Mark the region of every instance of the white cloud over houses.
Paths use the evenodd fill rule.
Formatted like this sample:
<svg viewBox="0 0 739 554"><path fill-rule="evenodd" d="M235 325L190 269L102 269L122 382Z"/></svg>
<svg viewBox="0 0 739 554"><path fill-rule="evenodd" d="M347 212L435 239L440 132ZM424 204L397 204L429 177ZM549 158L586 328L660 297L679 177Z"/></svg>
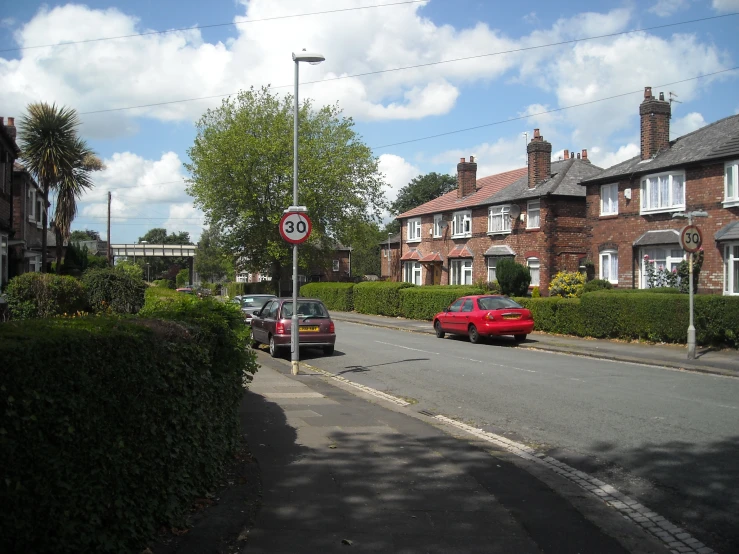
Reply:
<svg viewBox="0 0 739 554"><path fill-rule="evenodd" d="M716 10L720 12L726 12L739 11L739 0L712 0L712 7Z"/></svg>
<svg viewBox="0 0 739 554"><path fill-rule="evenodd" d="M653 6L649 8L649 11L661 17L668 17L678 12L688 8L690 4L690 0L658 0Z"/></svg>
<svg viewBox="0 0 739 554"><path fill-rule="evenodd" d="M692 112L681 118L673 119L670 128L670 138L673 139L677 138L703 127L707 124L702 114L696 112Z"/></svg>
<svg viewBox="0 0 739 554"><path fill-rule="evenodd" d="M400 156L393 154L382 154L379 158L379 170L385 177L385 182L389 185L389 189L385 191L386 197L389 202L393 202L397 197L399 190L406 186L412 179L422 174L422 171L416 166L410 163Z"/></svg>

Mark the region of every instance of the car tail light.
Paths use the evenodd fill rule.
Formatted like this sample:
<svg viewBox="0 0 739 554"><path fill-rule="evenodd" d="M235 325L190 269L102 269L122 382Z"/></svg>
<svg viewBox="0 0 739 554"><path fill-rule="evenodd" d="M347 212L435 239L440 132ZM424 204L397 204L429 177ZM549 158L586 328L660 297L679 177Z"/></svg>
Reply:
<svg viewBox="0 0 739 554"><path fill-rule="evenodd" d="M335 333L335 326L333 321L332 320L329 324L329 333Z"/></svg>
<svg viewBox="0 0 739 554"><path fill-rule="evenodd" d="M494 314L491 312L487 312L487 313L484 318L485 320L490 321L495 321Z"/></svg>
<svg viewBox="0 0 739 554"><path fill-rule="evenodd" d="M528 320L533 319L532 313L531 312L527 310L523 315L523 319Z"/></svg>
<svg viewBox="0 0 739 554"><path fill-rule="evenodd" d="M280 322L277 322L275 330L277 335L284 335L285 333L285 327L284 323Z"/></svg>

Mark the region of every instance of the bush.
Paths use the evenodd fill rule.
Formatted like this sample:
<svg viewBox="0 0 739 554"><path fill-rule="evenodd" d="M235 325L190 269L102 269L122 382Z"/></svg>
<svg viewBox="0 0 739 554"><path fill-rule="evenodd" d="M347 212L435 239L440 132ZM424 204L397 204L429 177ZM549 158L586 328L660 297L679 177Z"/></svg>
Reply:
<svg viewBox="0 0 739 554"><path fill-rule="evenodd" d="M153 283L155 287L159 288L170 289L174 290L174 286L172 282L166 279L161 279L157 280L154 280Z"/></svg>
<svg viewBox="0 0 739 554"><path fill-rule="evenodd" d="M580 300L576 298L566 299L555 296L547 298L514 298L518 303L532 311L535 324L535 330L551 333L583 336L582 314L580 306Z"/></svg>
<svg viewBox="0 0 739 554"><path fill-rule="evenodd" d="M252 373L256 368L253 353L243 347L242 334L232 330L217 305L182 307L176 321L97 317L10 322L0 326L0 359L11 361L3 364L3 380L0 409L4 416L0 441L0 463L4 478L0 492L0 552L140 552L153 532L161 526L182 526L182 516L196 496L202 496L215 484L238 441L238 410L243 394L244 371Z"/></svg>
<svg viewBox="0 0 739 554"><path fill-rule="evenodd" d="M613 288L612 284L608 280L598 279L593 279L587 282L586 282L582 289L581 294L605 290L609 290Z"/></svg>
<svg viewBox="0 0 739 554"><path fill-rule="evenodd" d="M501 289L498 281L488 281L480 280L473 284L474 288L482 290L487 294L501 294Z"/></svg>
<svg viewBox="0 0 739 554"><path fill-rule="evenodd" d="M143 280L143 268L129 260L123 260L117 263L116 263L114 267L119 270L127 273L136 279Z"/></svg>
<svg viewBox="0 0 739 554"><path fill-rule="evenodd" d="M442 311L458 298L464 296L476 294L485 294L485 291L479 288L467 286L429 286L400 289L400 315L409 319L432 320L434 315Z"/></svg>
<svg viewBox="0 0 739 554"><path fill-rule="evenodd" d="M354 283L321 282L311 283L302 286L299 291L301 296L317 298L321 299L329 310L345 311L348 312L354 309L353 297Z"/></svg>
<svg viewBox="0 0 739 554"><path fill-rule="evenodd" d="M143 281L132 276L127 271L116 268L106 268L89 270L83 275L83 282L86 288L89 307L96 313L109 311L119 314L135 314L144 306L144 293L147 288Z"/></svg>
<svg viewBox="0 0 739 554"><path fill-rule="evenodd" d="M78 276L87 269L89 261L89 250L87 246L82 246L78 243L70 242L67 246L61 270L57 273L61 274L74 275Z"/></svg>
<svg viewBox="0 0 739 554"><path fill-rule="evenodd" d="M534 298L540 298L541 296L540 290L538 286L536 286L532 288L531 297Z"/></svg>
<svg viewBox="0 0 739 554"><path fill-rule="evenodd" d="M12 279L6 288L8 306L11 317L15 319L45 318L85 311L88 306L85 290L81 282L73 277L38 273L26 273Z"/></svg>
<svg viewBox="0 0 739 554"><path fill-rule="evenodd" d="M354 286L354 308L358 313L381 315L395 317L401 315L401 310L400 289L415 287L413 284L404 282L383 282L363 282Z"/></svg>
<svg viewBox="0 0 739 554"><path fill-rule="evenodd" d="M182 269L177 273L175 281L177 288L186 287L189 283L189 279L190 277L188 269Z"/></svg>
<svg viewBox="0 0 739 554"><path fill-rule="evenodd" d="M579 297L582 293L585 282L585 275L579 272L571 272L561 271L556 274L552 280L549 287L549 295L569 298Z"/></svg>
<svg viewBox="0 0 739 554"><path fill-rule="evenodd" d="M516 262L510 258L504 258L497 262L496 271L497 280L500 286L502 294L510 296L524 296L528 294L528 288L531 282L531 277L529 268Z"/></svg>
<svg viewBox="0 0 739 554"><path fill-rule="evenodd" d="M276 294L275 285L270 281L263 281L265 282L251 283L238 283L234 282L226 284L227 293L229 297L239 296L247 294Z"/></svg>
<svg viewBox="0 0 739 554"><path fill-rule="evenodd" d="M109 265L106 258L100 256L88 255L87 269L100 269L109 267Z"/></svg>

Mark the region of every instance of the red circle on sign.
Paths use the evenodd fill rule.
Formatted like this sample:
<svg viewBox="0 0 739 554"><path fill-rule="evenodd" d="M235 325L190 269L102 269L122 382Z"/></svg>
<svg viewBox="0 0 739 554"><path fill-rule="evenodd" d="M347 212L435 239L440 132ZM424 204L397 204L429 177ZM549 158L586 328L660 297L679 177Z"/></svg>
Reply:
<svg viewBox="0 0 739 554"><path fill-rule="evenodd" d="M310 236L312 229L312 223L307 214L300 212L288 212L282 215L279 225L279 231L283 239L287 242L293 244L300 244L306 241Z"/></svg>
<svg viewBox="0 0 739 554"><path fill-rule="evenodd" d="M694 225L688 225L682 229L680 236L680 244L687 253L694 253L698 251L702 245L702 234L699 228Z"/></svg>

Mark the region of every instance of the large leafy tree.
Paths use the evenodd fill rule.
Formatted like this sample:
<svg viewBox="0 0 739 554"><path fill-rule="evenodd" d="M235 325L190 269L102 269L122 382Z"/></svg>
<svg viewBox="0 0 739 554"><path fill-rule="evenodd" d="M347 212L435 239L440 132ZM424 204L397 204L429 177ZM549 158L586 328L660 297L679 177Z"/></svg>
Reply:
<svg viewBox="0 0 739 554"><path fill-rule="evenodd" d="M217 226L211 224L210 228L203 230L197 248L194 264L195 269L202 279L209 282L214 282L222 279L233 272L233 262L229 255L225 252L221 246L221 236Z"/></svg>
<svg viewBox="0 0 739 554"><path fill-rule="evenodd" d="M195 199L195 204L203 210L209 223L218 225L222 230L222 246L238 263L240 270L267 272L278 281L283 267L291 265L290 247L279 237L278 224L284 210L292 204L293 162L293 98L273 95L265 88L258 90L252 88L224 101L219 108L207 111L198 122L195 144L187 151L192 162L185 165L191 175L188 191ZM360 224L378 219L384 204L382 192L383 178L378 169L378 161L353 130L353 120L341 116L338 106L325 106L317 109L306 99L299 108L299 203L306 206L313 225L311 237L300 249L302 267L326 262L336 241L351 245L360 232Z"/></svg>
<svg viewBox="0 0 739 554"><path fill-rule="evenodd" d="M457 176L432 172L425 175L421 175L416 177L400 190L396 199L390 206L390 214L397 215L403 213L452 191L457 187ZM400 231L399 224L396 220L387 225L387 232L396 233Z"/></svg>
<svg viewBox="0 0 739 554"><path fill-rule="evenodd" d="M87 229L83 230L78 230L72 231L69 237L69 242L79 242L97 240L101 240L99 232L94 230Z"/></svg>
<svg viewBox="0 0 739 554"><path fill-rule="evenodd" d="M79 137L77 132L80 122L77 114L74 109L41 103L28 104L27 111L20 119L19 139L21 150L21 158L26 167L35 176L43 191L44 201L48 204L50 191L55 190L65 182L71 186L71 196L67 193L63 199L68 208L77 190L88 188L91 184L87 175L90 168L86 165L92 153L84 142ZM47 210L43 210L42 219L43 230L42 239L42 271L46 271L48 218ZM66 207L67 219L70 223L75 214Z"/></svg>
<svg viewBox="0 0 739 554"><path fill-rule="evenodd" d="M380 275L381 271L380 242L388 236L382 231L377 223L364 223L359 230L357 239L352 243L352 277L362 278L365 275Z"/></svg>

